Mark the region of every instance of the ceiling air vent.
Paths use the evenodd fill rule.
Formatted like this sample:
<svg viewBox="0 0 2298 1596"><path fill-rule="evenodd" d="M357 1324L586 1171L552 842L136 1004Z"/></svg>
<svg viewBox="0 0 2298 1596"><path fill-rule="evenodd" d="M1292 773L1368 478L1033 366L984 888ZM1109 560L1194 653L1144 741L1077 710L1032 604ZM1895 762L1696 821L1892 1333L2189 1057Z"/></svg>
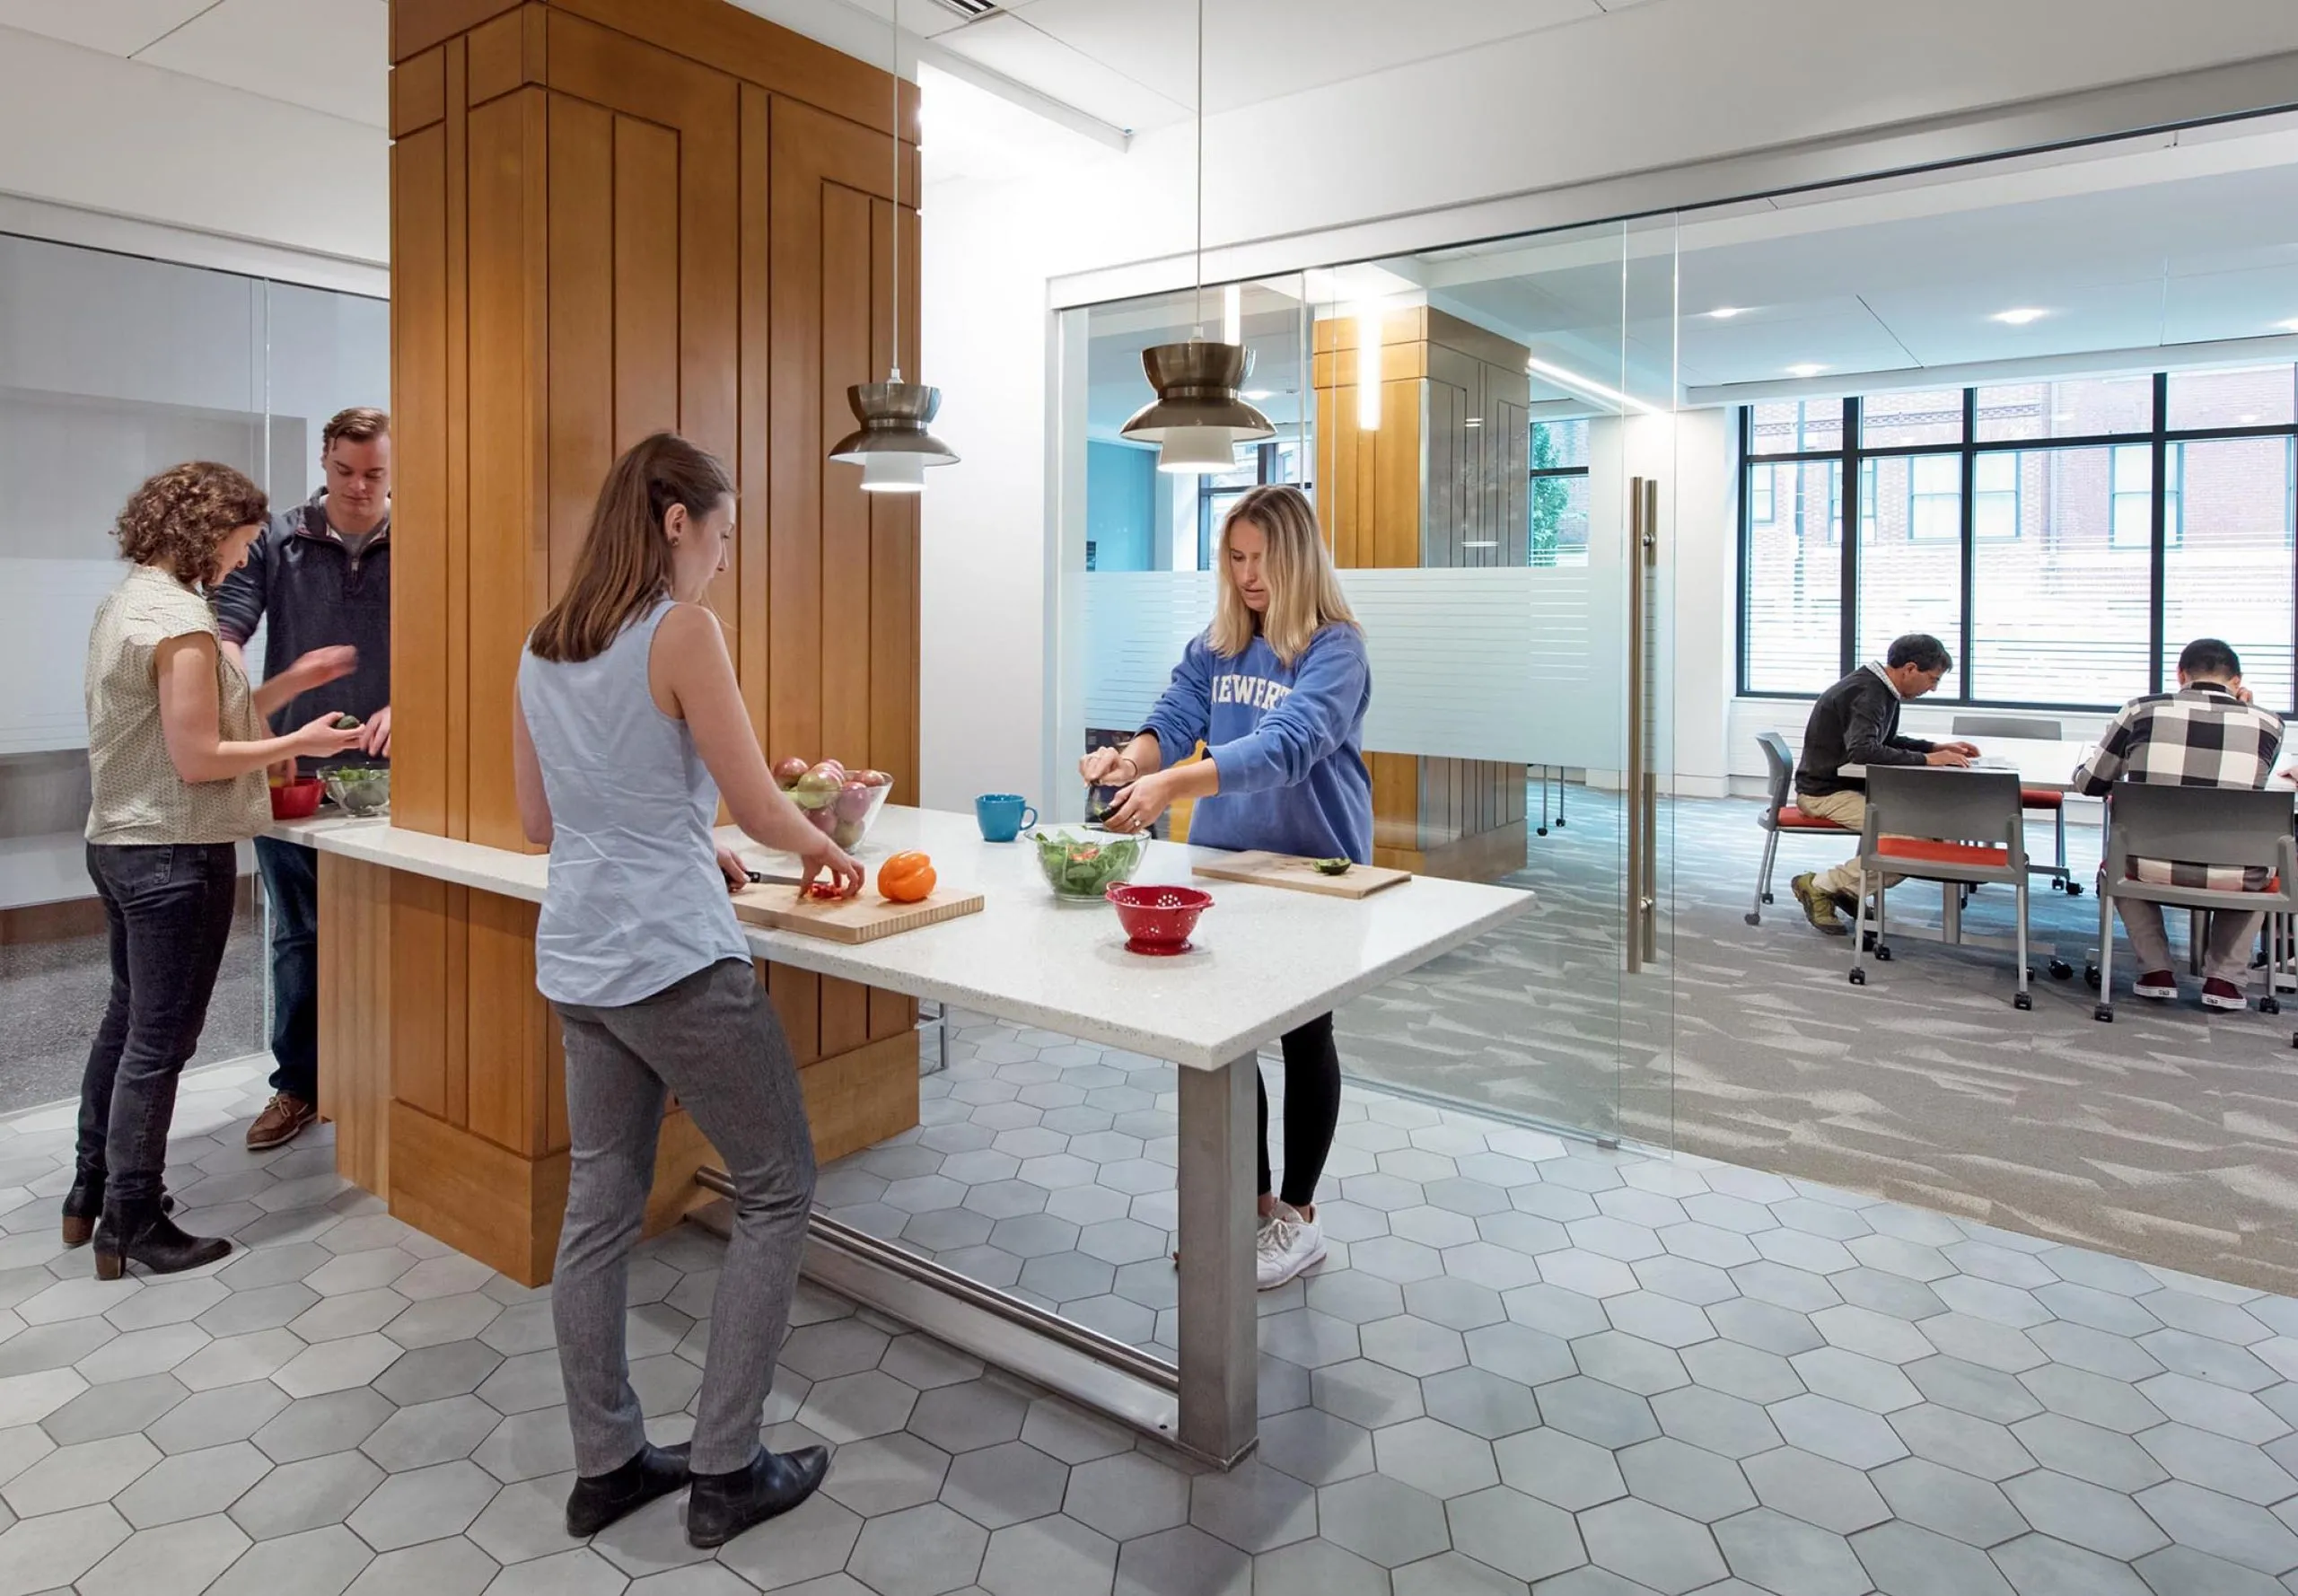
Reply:
<svg viewBox="0 0 2298 1596"><path fill-rule="evenodd" d="M941 7L968 20L975 20L994 14L1000 9L997 0L933 0Z"/></svg>

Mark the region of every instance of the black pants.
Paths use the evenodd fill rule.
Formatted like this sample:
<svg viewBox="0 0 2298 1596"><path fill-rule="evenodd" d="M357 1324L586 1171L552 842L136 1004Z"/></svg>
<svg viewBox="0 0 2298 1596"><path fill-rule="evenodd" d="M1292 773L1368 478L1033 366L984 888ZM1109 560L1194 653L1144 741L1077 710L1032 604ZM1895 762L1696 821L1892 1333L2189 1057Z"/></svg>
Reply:
<svg viewBox="0 0 2298 1596"><path fill-rule="evenodd" d="M268 1083L274 1092L285 1092L311 1104L318 1101L318 894L316 849L263 837L254 846L270 908L269 956L273 987L270 1045L276 1065Z"/></svg>
<svg viewBox="0 0 2298 1596"><path fill-rule="evenodd" d="M1341 1093L1340 1070L1330 1014L1326 1014L1283 1035L1281 1042L1285 1068L1285 1179L1280 1199L1297 1209L1311 1204L1335 1136ZM1259 1189L1265 1195L1273 1189L1268 1150L1268 1104L1266 1088L1258 1083L1259 1138Z"/></svg>
<svg viewBox="0 0 2298 1596"><path fill-rule="evenodd" d="M106 1173L108 1203L156 1202L161 1193L169 1133L180 1072L196 1049L228 939L237 885L236 848L226 845L86 846L87 864L107 916L112 980L108 1005L87 1061L82 1092L76 1160L82 1171Z"/></svg>

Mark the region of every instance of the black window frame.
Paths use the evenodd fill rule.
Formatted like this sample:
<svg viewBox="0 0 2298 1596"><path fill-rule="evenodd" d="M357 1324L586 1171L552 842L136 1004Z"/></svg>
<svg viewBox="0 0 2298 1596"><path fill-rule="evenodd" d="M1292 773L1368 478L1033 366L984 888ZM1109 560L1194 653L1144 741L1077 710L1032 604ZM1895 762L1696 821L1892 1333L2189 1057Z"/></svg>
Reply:
<svg viewBox="0 0 2298 1596"><path fill-rule="evenodd" d="M1951 643L1958 667L1936 696L1938 702L1967 706L2111 713L2119 704L1972 697L1977 462L1987 455L2089 448L2145 447L2153 459L2151 484L2148 691L2162 691L2167 553L2181 540L2166 527L2169 455L2175 446L2193 442L2282 438L2298 451L2298 419L2288 424L2190 428L2168 427L2170 373L2152 374L2151 426L2145 431L1979 442L1978 385L1963 388L1963 434L1960 443L1867 447L1861 443L1861 396L1842 398L1840 444L1838 448L1756 452L1753 405L1738 406L1739 478L1736 497L1739 538L1735 686L1738 697L1807 701L1815 691L1752 688L1749 680L1753 539L1750 481L1755 467L1837 462L1845 500L1843 522L1855 525L1853 495L1864 500L1864 474L1869 463L1881 459L1944 455L1960 458L1961 491L1960 544L1961 597L1960 633ZM1858 668L1860 534L1841 538L1838 662L1842 676ZM2298 614L2298 550L2294 550L2290 575L2294 614ZM2298 698L2298 629L2294 629L2292 664L2294 698ZM2298 712L2295 703L2271 706L2286 715ZM2186 509L2182 470L2179 510ZM2294 392L2298 394L2298 365L2294 366ZM2080 380L2088 373L2074 373L2058 381Z"/></svg>

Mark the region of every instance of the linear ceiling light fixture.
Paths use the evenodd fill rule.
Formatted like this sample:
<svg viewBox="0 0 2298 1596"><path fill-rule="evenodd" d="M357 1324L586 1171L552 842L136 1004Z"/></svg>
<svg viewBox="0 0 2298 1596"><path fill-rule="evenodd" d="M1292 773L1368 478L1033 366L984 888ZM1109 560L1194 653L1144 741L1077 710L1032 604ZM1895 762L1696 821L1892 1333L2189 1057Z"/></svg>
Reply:
<svg viewBox="0 0 2298 1596"><path fill-rule="evenodd" d="M1175 474L1224 472L1233 468L1235 443L1274 437L1274 424L1239 393L1253 364L1250 352L1241 342L1241 329L1225 314L1227 303L1241 303L1224 297L1224 341L1205 339L1203 247L1204 189L1205 57L1204 0L1197 0L1196 139L1196 330L1189 341L1150 346L1142 353L1143 368L1156 397L1125 423L1121 436L1160 445L1158 469Z"/></svg>
<svg viewBox="0 0 2298 1596"><path fill-rule="evenodd" d="M937 388L903 381L900 365L900 283L899 223L902 154L900 136L899 0L893 0L890 73L894 88L890 138L893 156L892 256L892 335L889 380L881 382L849 386L848 402L860 425L830 451L830 460L863 467L862 488L866 492L915 494L924 491L924 468L954 463L959 456L928 430L937 412L941 396Z"/></svg>
<svg viewBox="0 0 2298 1596"><path fill-rule="evenodd" d="M1995 313L1991 319L2002 323L2015 327L2026 326L2045 317L2048 312L2039 308L2022 307L2015 308Z"/></svg>
<svg viewBox="0 0 2298 1596"><path fill-rule="evenodd" d="M1529 357L1526 364L1528 372L1545 378L1557 386L1566 388L1619 408L1629 408L1646 415L1659 413L1657 407L1566 368L1535 357Z"/></svg>
<svg viewBox="0 0 2298 1596"><path fill-rule="evenodd" d="M1716 308L1706 313L1709 318L1722 320L1727 320L1746 313L1746 307L1724 306Z"/></svg>

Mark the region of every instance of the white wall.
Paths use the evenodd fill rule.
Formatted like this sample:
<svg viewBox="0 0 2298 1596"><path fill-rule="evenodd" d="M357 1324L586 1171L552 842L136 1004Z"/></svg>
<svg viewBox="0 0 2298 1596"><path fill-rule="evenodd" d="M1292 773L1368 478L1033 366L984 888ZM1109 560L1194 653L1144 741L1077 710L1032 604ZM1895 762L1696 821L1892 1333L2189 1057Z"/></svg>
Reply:
<svg viewBox="0 0 2298 1596"><path fill-rule="evenodd" d="M1654 0L1614 16L1210 118L1206 133L1206 238L1209 247L1302 235L1260 258L1264 270L1326 263L1336 245L1306 235L1376 220L1782 147L1878 139L1921 118L1974 117L2025 102L2298 49L2298 6L2283 0L2224 0L2179 7L2151 0ZM1042 725L1022 694L1044 687L1048 529L1047 393L1049 279L1177 254L1191 239L1193 134L1185 126L1136 137L1128 153L1032 181L935 180L931 136L925 146L925 370L947 390L942 431L966 459L937 478L926 501L922 668L927 710L923 790L933 803L981 791L992 772L1033 767L1053 780ZM1679 750L1687 773L1719 776L1740 761L1736 733L1719 748L1700 735L1731 680L1716 662L1728 634L1684 636ZM1680 548L1680 574L1728 572L1729 538ZM1702 495L1713 489L1713 449L1701 445ZM951 716L984 703L1013 706L1012 715Z"/></svg>
<svg viewBox="0 0 2298 1596"><path fill-rule="evenodd" d="M381 128L18 31L0 27L0 193L365 263L384 264L389 258L388 138Z"/></svg>

